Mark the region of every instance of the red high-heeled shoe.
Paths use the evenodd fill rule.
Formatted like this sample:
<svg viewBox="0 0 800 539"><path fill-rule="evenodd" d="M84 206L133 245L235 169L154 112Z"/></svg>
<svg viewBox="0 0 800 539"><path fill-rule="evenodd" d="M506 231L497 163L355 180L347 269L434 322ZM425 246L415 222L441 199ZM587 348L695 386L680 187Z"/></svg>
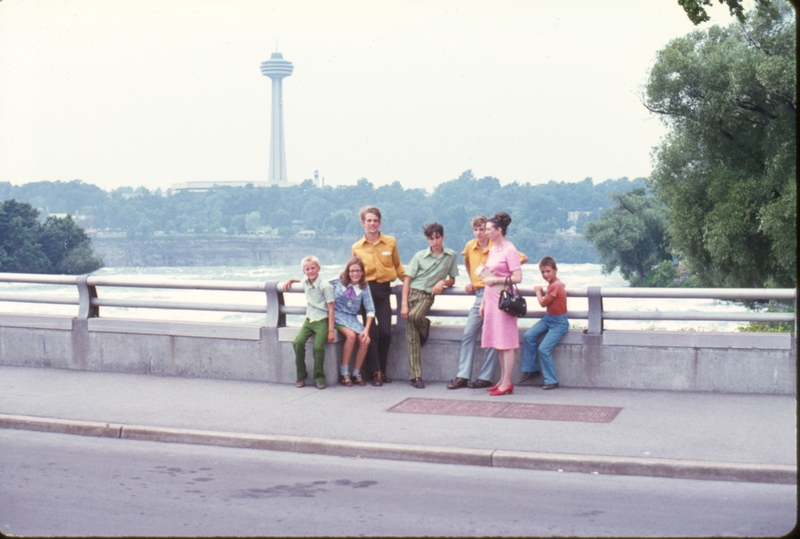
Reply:
<svg viewBox="0 0 800 539"><path fill-rule="evenodd" d="M494 390L489 393L490 396L500 396L509 394L513 394L513 391L514 387L512 383L506 390L500 390L499 388Z"/></svg>
<svg viewBox="0 0 800 539"><path fill-rule="evenodd" d="M487 391L490 392L495 391L499 386L499 381L498 383L487 388Z"/></svg>

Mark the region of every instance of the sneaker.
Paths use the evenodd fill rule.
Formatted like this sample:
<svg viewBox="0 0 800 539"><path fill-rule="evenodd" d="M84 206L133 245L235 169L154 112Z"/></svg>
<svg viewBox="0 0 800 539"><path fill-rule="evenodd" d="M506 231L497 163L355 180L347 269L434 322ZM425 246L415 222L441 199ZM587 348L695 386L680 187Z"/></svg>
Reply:
<svg viewBox="0 0 800 539"><path fill-rule="evenodd" d="M339 379L340 384L341 384L348 387L353 385L350 374L346 374L340 374Z"/></svg>
<svg viewBox="0 0 800 539"><path fill-rule="evenodd" d="M362 374L355 374L357 375L353 375L353 382L351 382L355 385L361 386L365 386L366 384L361 375Z"/></svg>

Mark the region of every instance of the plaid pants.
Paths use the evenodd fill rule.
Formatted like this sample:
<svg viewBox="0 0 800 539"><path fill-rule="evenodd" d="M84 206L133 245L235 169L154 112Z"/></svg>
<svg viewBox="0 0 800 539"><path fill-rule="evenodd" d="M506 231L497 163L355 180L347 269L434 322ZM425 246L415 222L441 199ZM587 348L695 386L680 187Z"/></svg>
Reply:
<svg viewBox="0 0 800 539"><path fill-rule="evenodd" d="M422 376L420 349L420 335L427 338L431 322L426 316L430 309L434 301L434 296L426 292L415 289L410 289L408 299L409 314L406 323L406 332L408 353L409 369L409 379L413 380Z"/></svg>

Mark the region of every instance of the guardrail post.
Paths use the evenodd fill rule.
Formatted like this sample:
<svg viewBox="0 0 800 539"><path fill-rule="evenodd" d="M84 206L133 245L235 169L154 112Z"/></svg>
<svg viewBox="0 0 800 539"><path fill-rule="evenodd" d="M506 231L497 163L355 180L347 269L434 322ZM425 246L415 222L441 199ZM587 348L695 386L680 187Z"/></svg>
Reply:
<svg viewBox="0 0 800 539"><path fill-rule="evenodd" d="M88 285L87 281L88 275L82 275L77 277L76 282L79 294L79 306L78 319L84 319L99 317L99 307L91 305L91 300L98 297L95 286Z"/></svg>
<svg viewBox="0 0 800 539"><path fill-rule="evenodd" d="M265 289L267 305L266 314L266 327L275 328L286 326L286 317L281 308L285 305L283 290L279 290L279 282L269 281L265 283Z"/></svg>
<svg viewBox="0 0 800 539"><path fill-rule="evenodd" d="M588 307L589 311L588 318L588 334L602 334L603 330L603 308L601 291L601 287L588 287Z"/></svg>

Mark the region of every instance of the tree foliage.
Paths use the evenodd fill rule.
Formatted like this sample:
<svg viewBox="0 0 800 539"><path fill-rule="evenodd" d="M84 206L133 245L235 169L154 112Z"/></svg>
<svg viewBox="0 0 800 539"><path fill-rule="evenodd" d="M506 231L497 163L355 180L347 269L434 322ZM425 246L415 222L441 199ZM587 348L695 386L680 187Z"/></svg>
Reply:
<svg viewBox="0 0 800 539"><path fill-rule="evenodd" d="M712 5L712 0L678 0L678 4L682 7L693 24L697 25L710 19L704 7ZM735 16L740 22L745 22L745 17L743 4L742 0L718 0L720 4L727 4L731 16ZM759 4L768 5L770 0L755 0Z"/></svg>
<svg viewBox="0 0 800 539"><path fill-rule="evenodd" d="M92 272L102 266L102 261L93 257L90 240L82 229L76 225L70 216L60 218L49 216L43 225L38 220L39 212L29 204L11 199L0 204L0 272L81 274Z"/></svg>
<svg viewBox="0 0 800 539"><path fill-rule="evenodd" d="M747 16L746 23L697 31L673 41L658 54L646 88L646 107L658 114L671 131L654 154L656 165L647 185L666 203L671 248L706 286L759 287L769 285L796 287L796 22L793 8L783 0L761 5Z"/></svg>
<svg viewBox="0 0 800 539"><path fill-rule="evenodd" d="M584 229L584 238L593 243L602 263L604 273L609 274L618 268L622 276L633 285L642 284L648 274L663 261L671 261L671 256L665 248L666 222L664 208L652 197L648 197L642 187L623 194L613 194L610 199L616 201L616 205L604 211L598 221L587 223ZM650 284L664 284L660 282Z"/></svg>

